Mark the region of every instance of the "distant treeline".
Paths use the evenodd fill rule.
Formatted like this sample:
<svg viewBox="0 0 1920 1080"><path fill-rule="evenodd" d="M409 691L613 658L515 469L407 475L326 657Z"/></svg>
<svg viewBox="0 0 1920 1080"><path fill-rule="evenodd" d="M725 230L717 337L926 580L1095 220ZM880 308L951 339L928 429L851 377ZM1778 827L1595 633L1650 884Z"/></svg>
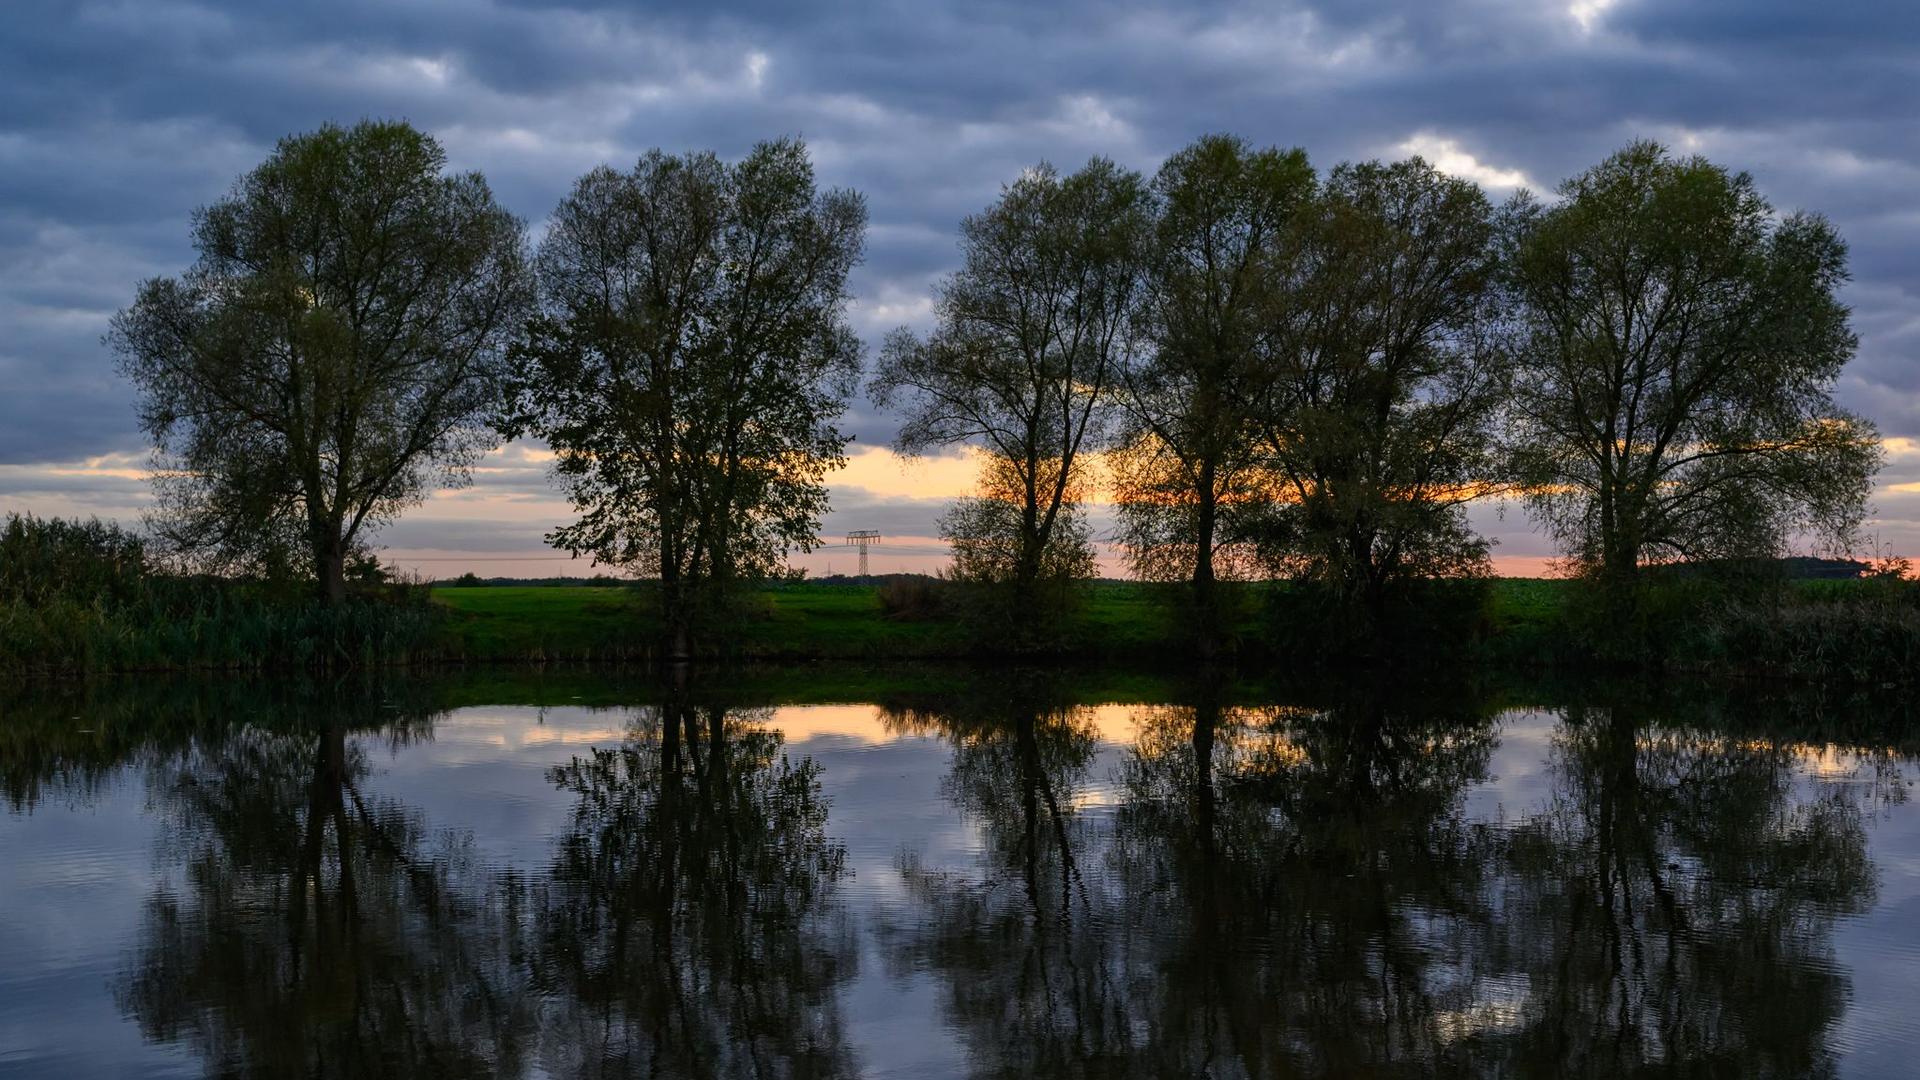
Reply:
<svg viewBox="0 0 1920 1080"><path fill-rule="evenodd" d="M1856 344L1836 291L1847 275L1846 245L1817 213L1775 213L1746 174L1641 141L1566 181L1550 200L1523 193L1503 202L1417 158L1313 168L1304 152L1205 135L1146 177L1100 157L1071 173L1042 163L1010 178L997 200L959 223L960 266L935 287L930 328L894 331L871 366L848 320L849 273L862 259L868 210L859 192L819 189L805 145L793 138L760 144L739 161L649 151L630 169L592 169L552 211L537 251L477 173L452 174L436 141L403 123L367 122L294 136L192 221L198 260L180 277L148 280L110 332L158 453L155 551L175 571L308 583L319 607L340 607L371 532L440 486L463 484L478 456L504 438L536 436L556 453L554 473L578 514L548 535L558 548L655 582L661 653L690 656L742 615L742 599L818 541L829 476L845 462L842 416L868 367L867 395L898 417L901 452L964 444L984 451L979 489L942 518L955 591L982 640L1048 649L1095 567L1083 501L1101 483L1119 507L1120 541L1137 576L1161 583L1198 653L1228 650L1246 580L1283 580L1312 602L1321 641L1352 643L1358 655L1472 590L1435 585L1487 578L1490 544L1468 524L1466 505L1492 496L1518 500L1593 587L1619 656L1647 652L1646 565L1750 565L1805 537L1851 546L1882 451L1872 426L1835 405L1831 388Z"/></svg>

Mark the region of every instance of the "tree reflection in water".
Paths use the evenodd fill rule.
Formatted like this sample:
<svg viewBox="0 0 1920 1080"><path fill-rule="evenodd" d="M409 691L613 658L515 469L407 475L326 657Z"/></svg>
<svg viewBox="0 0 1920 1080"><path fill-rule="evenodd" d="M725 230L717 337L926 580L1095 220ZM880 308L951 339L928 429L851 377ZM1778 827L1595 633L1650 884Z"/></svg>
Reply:
<svg viewBox="0 0 1920 1080"><path fill-rule="evenodd" d="M1844 786L1810 794L1794 785L1795 746L1765 736L1742 737L1737 723L1701 727L1650 717L1647 704L1621 695L1601 704L1570 708L1555 741L1556 797L1547 811L1517 824L1503 850L1502 922L1482 953L1516 989L1509 1017L1476 1033L1477 1052L1531 1074L1634 1075L1682 1069L1701 1075L1798 1077L1832 1075L1836 1064L1827 1036L1846 1005L1849 984L1831 955L1834 918L1869 906L1876 886L1856 792Z"/></svg>
<svg viewBox="0 0 1920 1080"><path fill-rule="evenodd" d="M594 752L554 771L553 780L579 800L541 901L535 965L548 1000L542 1060L552 1074L570 1076L834 1076L855 1074L855 1062L842 1030L837 991L854 969L853 929L828 899L844 870L844 851L826 835L826 810L814 761L789 762L777 733L759 724L763 714L694 707L672 699L661 708L641 710L623 746Z"/></svg>
<svg viewBox="0 0 1920 1080"><path fill-rule="evenodd" d="M1869 904L1874 886L1856 797L1842 786L1817 794L1796 786L1790 745L1662 722L1628 700L1568 710L1555 742L1554 797L1516 821L1472 821L1462 812L1465 789L1485 779L1498 725L1464 695L1425 693L1416 700L1360 692L1317 707L1223 708L1208 687L1195 687L1189 705L1140 709L1137 738L1119 771L1120 806L1107 812L1080 810L1094 738L1084 722L1040 692L1002 698L998 721L970 706L899 713L899 724L943 731L956 745L949 790L986 838L978 873L932 872L903 859L921 917L893 935L896 966L931 968L946 985L947 1009L982 1075L1203 1076L1379 1075L1590 1076L1673 1074L1804 1077L1833 1071L1829 1037L1848 990L1830 952L1834 917Z"/></svg>
<svg viewBox="0 0 1920 1080"><path fill-rule="evenodd" d="M433 833L414 810L366 792L367 758L354 733L400 743L428 734L434 714L417 703L386 696L401 686L300 689L255 700L235 720L258 718L176 747L154 747L148 766L151 810L166 823L163 864L177 870L150 896L140 945L116 994L150 1039L190 1044L202 1058L209 1076L477 1076L519 1073L533 1019L512 948L518 918L511 893L489 887L460 841Z"/></svg>
<svg viewBox="0 0 1920 1080"><path fill-rule="evenodd" d="M151 812L162 821L161 873L115 994L150 1039L192 1047L211 1076L835 1076L857 1072L844 1001L869 929L893 976L931 975L975 1074L1018 1076L1822 1076L1837 1072L1833 1039L1850 987L1832 946L1835 919L1870 906L1876 885L1863 822L1874 801L1903 798L1906 754L1868 760L1863 783L1809 784L1806 768L1855 767L1806 747L1827 738L1797 715L1603 692L1556 715L1548 757L1548 796L1492 819L1466 812L1467 791L1486 781L1507 720L1461 690L1341 691L1303 705L1231 705L1219 679L1196 680L1177 704L1132 708L1134 739L1115 747L1054 676L1007 677L884 713L895 731L940 734L952 753L943 792L980 837L978 866L932 866L901 857L910 918L883 904L857 925L840 894L846 855L830 834L817 764L789 757L766 715L666 690L661 704L636 709L619 744L573 758L548 776L570 810L549 862L529 868L485 866L469 840L371 788L370 756L430 736L437 693L422 683L239 685L123 702L8 697L0 738L0 791L18 812L55 797L84 803L130 764L145 771Z"/></svg>
<svg viewBox="0 0 1920 1080"><path fill-rule="evenodd" d="M180 736L128 744L124 760L145 761L151 811L166 823L159 861L168 878L149 899L139 943L115 992L149 1039L192 1046L210 1076L833 1076L855 1072L841 1031L836 991L854 969L851 924L829 903L845 854L827 835L817 765L783 755L762 713L691 707L678 698L636 712L624 742L554 768L549 779L575 803L552 865L542 875L486 866L473 856L470 837L433 827L417 811L367 790L368 743L395 746L430 737L435 714L418 702L394 697L404 686L315 689L226 700L225 721L179 727ZM76 772L53 751L36 753L42 774L13 777L23 800ZM191 714L206 721L224 708L202 700Z"/></svg>
<svg viewBox="0 0 1920 1080"><path fill-rule="evenodd" d="M1009 1075L1062 1076L1076 1066L1124 1054L1128 1044L1122 992L1112 984L1104 940L1094 918L1111 904L1088 891L1100 883L1083 874L1078 861L1096 842L1075 806L1097 743L1093 727L1062 702L1061 686L1045 678L1031 677L977 688L933 709L893 708L885 716L890 726L901 733L939 733L951 743L953 758L945 794L983 828L988 864L983 882L903 858L901 873L924 912L915 935L888 934L899 970L933 969L945 979L948 1007L974 1059Z"/></svg>

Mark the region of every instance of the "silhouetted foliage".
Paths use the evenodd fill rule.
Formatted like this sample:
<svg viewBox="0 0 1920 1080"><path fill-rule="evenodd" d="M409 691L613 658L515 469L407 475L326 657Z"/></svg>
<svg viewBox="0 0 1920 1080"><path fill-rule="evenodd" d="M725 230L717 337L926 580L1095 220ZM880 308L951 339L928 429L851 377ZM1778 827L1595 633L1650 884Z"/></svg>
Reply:
<svg viewBox="0 0 1920 1080"><path fill-rule="evenodd" d="M728 587L776 572L789 549L810 550L827 503L824 476L844 463L845 437L836 425L859 370L861 345L846 322L847 276L861 258L867 209L857 193L818 190L804 143L784 140L761 144L736 165L705 152L675 158L653 150L625 174L604 166L586 174L555 211L537 259L542 309L521 346L505 431L540 436L557 453L556 471L580 517L548 536L557 547L658 579L669 650L684 656L701 613L724 601Z"/></svg>
<svg viewBox="0 0 1920 1080"><path fill-rule="evenodd" d="M1871 426L1833 403L1833 383L1857 344L1836 291L1846 278L1846 247L1824 219L1806 212L1776 216L1747 174L1730 172L1699 157L1675 158L1657 143L1636 143L1561 185L1558 204L1527 206L1517 219L1510 269L1519 306L1519 372L1512 417L1518 472L1530 511L1576 560L1603 579L1616 607L1628 603L1639 566L1646 561L1771 556L1799 532L1815 532L1844 546L1859 523L1880 451Z"/></svg>
<svg viewBox="0 0 1920 1080"><path fill-rule="evenodd" d="M981 641L997 648L1039 647L1055 643L1075 606L1078 590L1093 575L1095 560L1090 531L1078 500L1066 498L1055 512L1035 564L1028 566L1024 491L1016 474L1000 460L990 459L983 465L979 494L956 499L939 521L940 536L949 543L953 559L949 572L958 609Z"/></svg>
<svg viewBox="0 0 1920 1080"><path fill-rule="evenodd" d="M55 673L201 668L256 670L266 668L332 669L402 661L434 650L442 621L423 588L406 585L358 585L345 603L329 604L284 584L172 573L151 558L145 540L114 525L9 515L0 531L0 671Z"/></svg>
<svg viewBox="0 0 1920 1080"><path fill-rule="evenodd" d="M366 535L435 488L463 484L473 461L496 441L485 420L495 398L498 362L530 296L521 223L497 205L479 173L446 175L446 156L436 140L403 123L365 121L284 138L269 159L240 180L229 197L195 213L193 241L200 257L184 277L147 280L133 305L115 317L108 339L141 395L141 428L156 441L156 529L191 566L310 575L329 604L345 599L345 568Z"/></svg>
<svg viewBox="0 0 1920 1080"><path fill-rule="evenodd" d="M936 328L924 341L903 328L889 336L869 390L875 404L904 414L895 445L905 454L961 444L980 447L986 460L980 493L942 526L957 550L956 569L963 578L1002 587L1016 615L1041 606L1044 581L1091 568L1073 521L1086 481L1084 455L1100 445L1123 359L1134 346L1134 313L1144 278L1149 199L1139 176L1098 158L1065 177L1043 163L1006 187L997 203L961 224L962 267L940 286L935 298ZM1006 642L1031 623L1019 617L993 628Z"/></svg>
<svg viewBox="0 0 1920 1080"><path fill-rule="evenodd" d="M933 619L946 613L952 601L953 583L941 578L924 575L891 575L882 580L876 594L883 613L888 619L905 621Z"/></svg>

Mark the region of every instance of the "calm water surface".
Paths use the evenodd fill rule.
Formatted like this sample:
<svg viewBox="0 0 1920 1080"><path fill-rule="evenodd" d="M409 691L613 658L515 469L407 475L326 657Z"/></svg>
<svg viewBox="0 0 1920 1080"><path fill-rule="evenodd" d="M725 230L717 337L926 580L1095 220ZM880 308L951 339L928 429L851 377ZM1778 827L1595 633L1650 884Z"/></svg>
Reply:
<svg viewBox="0 0 1920 1080"><path fill-rule="evenodd" d="M1086 674L960 673L885 683L813 670L800 677L702 678L680 687L591 679L11 688L0 702L0 1076L1611 1076L1620 1075L1912 1077L1920 1054L1920 808L1912 804L1920 729L1886 706L1595 689L1493 696L1445 686L1260 692L1204 680L1147 690Z"/></svg>

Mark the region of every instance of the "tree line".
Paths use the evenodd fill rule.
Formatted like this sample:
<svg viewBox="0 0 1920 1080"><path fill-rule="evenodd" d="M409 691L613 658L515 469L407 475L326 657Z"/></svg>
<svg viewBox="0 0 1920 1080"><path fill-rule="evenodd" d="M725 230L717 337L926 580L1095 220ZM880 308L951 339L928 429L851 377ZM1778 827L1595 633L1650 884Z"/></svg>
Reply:
<svg viewBox="0 0 1920 1080"><path fill-rule="evenodd" d="M1097 157L1076 171L1030 167L959 227L960 265L936 287L931 329L888 334L865 384L872 403L898 417L900 452L976 447L980 488L941 519L958 578L981 585L1008 626L1041 614L1094 565L1084 502L1103 483L1118 508L1121 546L1139 577L1178 583L1203 649L1218 637L1225 582L1263 576L1312 583L1364 624L1388 619L1396 596L1418 581L1488 575L1490 545L1467 521L1466 505L1494 494L1514 498L1624 613L1648 563L1771 555L1807 534L1845 545L1860 525L1881 449L1872 426L1833 402L1834 382L1857 345L1837 291L1847 278L1846 244L1818 213L1776 213L1748 175L1639 141L1563 183L1549 199L1523 192L1502 203L1418 158L1313 169L1305 153L1209 134L1173 155L1150 177ZM372 531L438 487L464 483L480 454L506 437L544 440L577 516L548 535L556 547L657 580L670 650L680 654L725 598L817 543L828 476L845 462L841 417L860 388L864 350L847 317L868 216L860 193L819 187L803 142L767 141L738 161L651 151L627 171L602 166L579 178L535 246L477 173L451 174L435 140L403 123L368 122L293 136L192 223L198 259L183 276L147 281L109 332L157 450L155 531L182 557L213 570L310 575L324 600L345 596L345 567Z"/></svg>

